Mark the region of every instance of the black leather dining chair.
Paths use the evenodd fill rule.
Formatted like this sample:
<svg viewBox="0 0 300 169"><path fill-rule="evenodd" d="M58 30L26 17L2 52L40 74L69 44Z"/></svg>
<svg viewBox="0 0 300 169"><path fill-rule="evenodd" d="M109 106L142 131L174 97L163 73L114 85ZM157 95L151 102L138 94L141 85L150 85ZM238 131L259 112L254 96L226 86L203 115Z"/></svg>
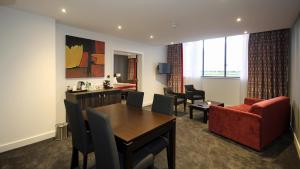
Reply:
<svg viewBox="0 0 300 169"><path fill-rule="evenodd" d="M177 106L181 104L185 105L184 106L184 113L186 109L186 106L187 102L186 95L182 93L179 93L173 92L172 88L168 87L167 87L165 88L164 89L164 95L170 96L174 98L175 112L176 117L177 115Z"/></svg>
<svg viewBox="0 0 300 169"><path fill-rule="evenodd" d="M90 131L86 128L84 119L80 108L78 104L70 102L71 101L65 100L64 101L65 107L68 115L69 117L69 122L71 127L72 139L72 150L71 169L72 169L78 166L78 151L80 151L83 155L83 163L82 168L85 169L87 168L87 164L88 154L95 151L94 150L94 149Z"/></svg>
<svg viewBox="0 0 300 169"><path fill-rule="evenodd" d="M119 169L123 168L123 158L118 155L119 154L117 148L114 135L111 126L110 121L106 115L102 113L97 112L92 109L87 109L87 114L90 127L93 140L96 144L95 145L95 156L96 162L95 169ZM134 169L153 169L153 161L154 159L153 154L149 153L146 149L139 149L133 156Z"/></svg>
<svg viewBox="0 0 300 169"><path fill-rule="evenodd" d="M159 113L169 115L173 115L174 110L174 98L170 96L161 95L157 94L154 94L154 98L153 100L151 112ZM156 139L149 143L146 147L148 150L150 152L156 155L165 149L167 150L168 167L170 167L171 155L169 147L169 133L165 133L164 135Z"/></svg>
<svg viewBox="0 0 300 169"><path fill-rule="evenodd" d="M194 103L194 101L197 100L201 100L205 101L205 91L201 90L196 90L193 85L185 85L185 91L187 99L191 100L193 105Z"/></svg>
<svg viewBox="0 0 300 169"><path fill-rule="evenodd" d="M140 108L142 108L143 104L144 92L133 91L129 91L127 97L127 99L126 104L132 106Z"/></svg>

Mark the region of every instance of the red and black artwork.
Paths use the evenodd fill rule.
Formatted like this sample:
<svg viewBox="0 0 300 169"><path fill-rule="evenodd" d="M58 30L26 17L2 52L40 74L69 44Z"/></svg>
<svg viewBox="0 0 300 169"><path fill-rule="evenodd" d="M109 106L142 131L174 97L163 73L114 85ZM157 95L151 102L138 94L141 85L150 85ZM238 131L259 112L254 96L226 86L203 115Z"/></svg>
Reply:
<svg viewBox="0 0 300 169"><path fill-rule="evenodd" d="M66 35L66 71L66 78L71 78L94 77L104 77L105 57L105 44L104 42L87 39L72 36Z"/></svg>

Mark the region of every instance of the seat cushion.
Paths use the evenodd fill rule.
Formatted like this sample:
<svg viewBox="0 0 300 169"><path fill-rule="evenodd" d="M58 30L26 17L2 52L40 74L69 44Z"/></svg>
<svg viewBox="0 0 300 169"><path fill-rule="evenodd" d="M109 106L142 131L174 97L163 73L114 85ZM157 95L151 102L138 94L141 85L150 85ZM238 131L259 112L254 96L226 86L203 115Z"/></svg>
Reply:
<svg viewBox="0 0 300 169"><path fill-rule="evenodd" d="M245 112L249 112L249 111L251 107L251 105L243 104L236 106L229 106L225 107L228 108L241 111Z"/></svg>
<svg viewBox="0 0 300 169"><path fill-rule="evenodd" d="M176 104L180 104L185 102L185 99L181 98L177 98L176 103Z"/></svg>
<svg viewBox="0 0 300 169"><path fill-rule="evenodd" d="M193 99L197 100L198 99L203 99L203 96L201 95L193 95Z"/></svg>

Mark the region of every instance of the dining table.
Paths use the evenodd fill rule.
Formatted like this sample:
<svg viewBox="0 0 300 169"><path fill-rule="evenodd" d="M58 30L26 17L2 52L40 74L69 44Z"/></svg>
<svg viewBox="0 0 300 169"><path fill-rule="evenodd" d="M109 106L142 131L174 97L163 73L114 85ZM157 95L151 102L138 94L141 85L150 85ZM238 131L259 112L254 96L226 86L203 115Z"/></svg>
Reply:
<svg viewBox="0 0 300 169"><path fill-rule="evenodd" d="M119 103L115 104L93 108L97 112L106 114L110 120L112 128L115 138L118 150L124 155L124 169L133 169L133 155L135 151L151 142L152 141L162 136L168 135L169 143L168 152L169 150L170 157L168 157L168 169L175 169L176 139L176 117L172 115L168 115L149 111L142 108L131 106L124 104ZM88 122L88 120L85 112L83 115Z"/></svg>

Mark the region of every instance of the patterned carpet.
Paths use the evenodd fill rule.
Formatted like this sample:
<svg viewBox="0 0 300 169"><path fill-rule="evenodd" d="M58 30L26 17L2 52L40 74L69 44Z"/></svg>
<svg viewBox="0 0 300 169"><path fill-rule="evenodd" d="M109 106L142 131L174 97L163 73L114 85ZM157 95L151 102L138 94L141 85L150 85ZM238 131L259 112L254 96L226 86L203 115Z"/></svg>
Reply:
<svg viewBox="0 0 300 169"><path fill-rule="evenodd" d="M183 112L180 113L180 117L177 118L176 145L176 169L241 169L300 169L300 161L293 143L293 139L291 134L287 133L278 139L271 145L266 148L263 152L257 152L251 149L209 132L207 128L207 124L202 123L202 113L195 111L193 120L190 120L188 114ZM69 169L71 153L71 138L63 141L58 141L48 140L11 151L0 154L0 169ZM155 167L158 169L167 169L166 152L164 151L155 157ZM89 155L89 166L93 163L94 159L93 155ZM149 109L152 107L147 107L144 109Z"/></svg>

